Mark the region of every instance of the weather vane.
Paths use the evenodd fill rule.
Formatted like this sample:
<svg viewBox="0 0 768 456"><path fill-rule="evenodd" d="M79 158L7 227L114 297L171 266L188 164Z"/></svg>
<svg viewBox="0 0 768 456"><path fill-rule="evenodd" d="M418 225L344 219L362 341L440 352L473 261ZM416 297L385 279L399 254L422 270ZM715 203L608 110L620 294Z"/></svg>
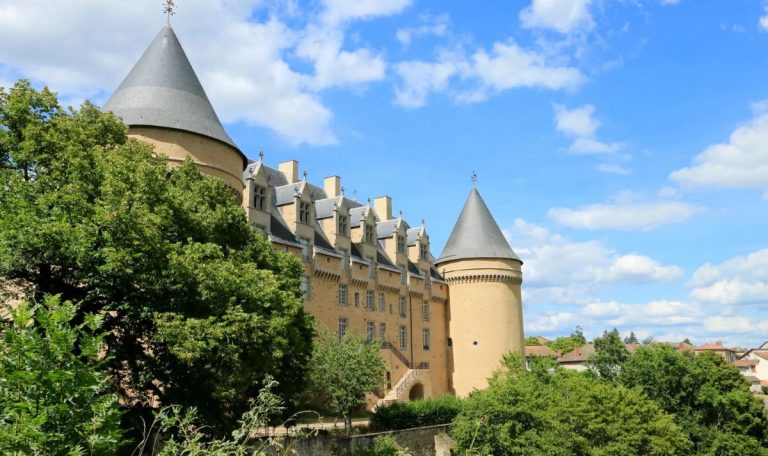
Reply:
<svg viewBox="0 0 768 456"><path fill-rule="evenodd" d="M164 3L164 9L163 7L164 12L167 16L168 21L170 21L170 17L175 14L175 4L174 0L165 0Z"/></svg>
<svg viewBox="0 0 768 456"><path fill-rule="evenodd" d="M478 178L478 174L473 170L471 176L471 180L474 186L476 183Z"/></svg>

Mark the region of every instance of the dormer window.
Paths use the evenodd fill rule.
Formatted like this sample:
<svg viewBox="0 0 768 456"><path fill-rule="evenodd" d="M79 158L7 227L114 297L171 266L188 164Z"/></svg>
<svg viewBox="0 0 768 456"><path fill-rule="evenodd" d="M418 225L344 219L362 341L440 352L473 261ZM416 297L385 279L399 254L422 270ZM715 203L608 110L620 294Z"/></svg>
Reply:
<svg viewBox="0 0 768 456"><path fill-rule="evenodd" d="M256 210L263 211L265 210L266 196L266 188L261 186L254 186L254 191L253 206Z"/></svg>
<svg viewBox="0 0 768 456"><path fill-rule="evenodd" d="M400 253L405 253L405 238L402 236L396 235L397 245L397 252Z"/></svg>
<svg viewBox="0 0 768 456"><path fill-rule="evenodd" d="M420 245L420 251L419 258L423 260L428 260L428 246L425 242L421 242Z"/></svg>
<svg viewBox="0 0 768 456"><path fill-rule="evenodd" d="M338 215L338 234L346 236L347 235L348 223L348 217L345 215Z"/></svg>
<svg viewBox="0 0 768 456"><path fill-rule="evenodd" d="M365 226L364 237L364 242L367 244L373 244L374 242L374 229L373 225L366 224Z"/></svg>
<svg viewBox="0 0 768 456"><path fill-rule="evenodd" d="M299 222L308 225L310 224L310 204L302 201L299 204Z"/></svg>

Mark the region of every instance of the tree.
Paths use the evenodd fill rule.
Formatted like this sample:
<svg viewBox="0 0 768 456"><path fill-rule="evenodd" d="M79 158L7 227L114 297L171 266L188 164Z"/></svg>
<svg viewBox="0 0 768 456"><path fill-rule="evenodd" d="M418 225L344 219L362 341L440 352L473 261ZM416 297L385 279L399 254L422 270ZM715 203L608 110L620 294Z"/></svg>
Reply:
<svg viewBox="0 0 768 456"><path fill-rule="evenodd" d="M610 331L605 331L602 337L596 338L594 342L596 353L589 361L590 366L603 378L613 381L618 375L622 365L629 358L629 353L622 342L617 329Z"/></svg>
<svg viewBox="0 0 768 456"><path fill-rule="evenodd" d="M525 346L537 346L542 345L542 343L538 336L529 336L531 337L526 337L524 341Z"/></svg>
<svg viewBox="0 0 768 456"><path fill-rule="evenodd" d="M550 345L550 348L562 354L568 353L576 348L586 344L586 339L583 334L582 327L577 326L570 336L560 337L556 338Z"/></svg>
<svg viewBox="0 0 768 456"><path fill-rule="evenodd" d="M310 380L314 391L335 412L343 416L347 433L351 433L351 412L365 403L365 393L370 392L382 384L386 367L380 355L380 345L378 341L368 342L365 337L347 335L342 338L335 333L327 330L321 332L314 346L310 367Z"/></svg>
<svg viewBox="0 0 768 456"><path fill-rule="evenodd" d="M559 455L587 454L606 455L610 454L665 455L685 454L691 444L671 417L639 391L601 381L591 374L563 370L543 376L514 369L493 378L488 388L470 395L453 425L452 436L459 454L478 455L499 454L531 455L536 454Z"/></svg>
<svg viewBox="0 0 768 456"><path fill-rule="evenodd" d="M629 335L629 336L624 338L624 343L627 344L635 344L639 343L639 341L633 331L631 331Z"/></svg>
<svg viewBox="0 0 768 456"><path fill-rule="evenodd" d="M640 347L623 365L617 380L626 386L638 389L670 413L674 413L677 424L686 432L693 443L696 454L731 454L764 455L768 446L768 417L761 401L750 394L748 385L736 368L729 364L720 356L710 353L695 355L691 352L678 353L672 347L660 344ZM742 452L744 448L762 448L758 451Z"/></svg>
<svg viewBox="0 0 768 456"><path fill-rule="evenodd" d="M164 402L197 407L206 424L226 428L243 412L269 372L278 380L284 398L302 389L311 348L312 322L302 307L299 280L303 267L293 256L274 251L266 237L252 230L232 191L222 181L202 175L190 160L168 170L165 159L154 154L150 145L128 138L122 121L86 102L79 110L61 110L52 92L34 90L23 80L0 96L0 276L28 283L33 298L52 293L77 303L77 318L104 311L112 373L135 411L157 398Z"/></svg>
<svg viewBox="0 0 768 456"><path fill-rule="evenodd" d="M0 344L0 454L54 455L75 454L115 454L122 441L120 426L121 413L117 403L117 396L111 392L108 376L103 368L104 359L98 359L103 347L104 332L99 332L101 318L92 314L81 323L72 326L77 307L69 302L61 302L58 297L47 297L41 304L31 306L25 302L10 312L11 319L2 330Z"/></svg>

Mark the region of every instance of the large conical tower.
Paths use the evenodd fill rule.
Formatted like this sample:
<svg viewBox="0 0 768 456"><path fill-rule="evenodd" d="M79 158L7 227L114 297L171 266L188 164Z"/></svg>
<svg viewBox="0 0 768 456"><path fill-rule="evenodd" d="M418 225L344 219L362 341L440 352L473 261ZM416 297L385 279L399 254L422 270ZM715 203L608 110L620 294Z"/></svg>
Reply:
<svg viewBox="0 0 768 456"><path fill-rule="evenodd" d="M500 365L503 355L509 352L524 354L521 291L522 275L521 270L522 262L509 245L475 186L471 191L441 256L435 263L449 285L449 334L452 343L453 391L460 397L466 396L474 389L487 387L487 380Z"/></svg>
<svg viewBox="0 0 768 456"><path fill-rule="evenodd" d="M203 172L220 178L239 194L243 191L242 173L248 163L246 158L225 131L193 69L174 31L168 22L162 29L106 104L104 110L113 112L129 126L129 135L153 144L157 153L166 155L171 165L177 164L190 156Z"/></svg>

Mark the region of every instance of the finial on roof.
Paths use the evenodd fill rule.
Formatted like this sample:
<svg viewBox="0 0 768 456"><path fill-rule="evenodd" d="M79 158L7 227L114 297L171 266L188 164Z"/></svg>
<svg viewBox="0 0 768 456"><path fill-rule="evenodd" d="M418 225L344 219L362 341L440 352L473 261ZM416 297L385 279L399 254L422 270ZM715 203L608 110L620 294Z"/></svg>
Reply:
<svg viewBox="0 0 768 456"><path fill-rule="evenodd" d="M341 186L340 191L341 196L344 196L345 191L345 187L343 186Z"/></svg>
<svg viewBox="0 0 768 456"><path fill-rule="evenodd" d="M357 190L355 189L353 189L353 199L356 203L357 201Z"/></svg>
<svg viewBox="0 0 768 456"><path fill-rule="evenodd" d="M305 170L303 173L303 180L306 181L307 181L308 176L308 172Z"/></svg>
<svg viewBox="0 0 768 456"><path fill-rule="evenodd" d="M424 227L426 223L425 219L422 218L421 223L422 227Z"/></svg>
<svg viewBox="0 0 768 456"><path fill-rule="evenodd" d="M368 206L372 205L371 204L371 199L369 196L367 199Z"/></svg>
<svg viewBox="0 0 768 456"><path fill-rule="evenodd" d="M163 10L167 17L167 20L170 24L170 20L171 16L175 14L175 4L174 0L164 0L164 6Z"/></svg>
<svg viewBox="0 0 768 456"><path fill-rule="evenodd" d="M477 173L473 170L471 175L471 179L473 186L475 186L478 178L479 177Z"/></svg>
<svg viewBox="0 0 768 456"><path fill-rule="evenodd" d="M403 217L403 211L401 208L399 211L399 218L402 219Z"/></svg>
<svg viewBox="0 0 768 456"><path fill-rule="evenodd" d="M265 161L264 160L264 153L261 149L259 152L259 157L261 162Z"/></svg>

